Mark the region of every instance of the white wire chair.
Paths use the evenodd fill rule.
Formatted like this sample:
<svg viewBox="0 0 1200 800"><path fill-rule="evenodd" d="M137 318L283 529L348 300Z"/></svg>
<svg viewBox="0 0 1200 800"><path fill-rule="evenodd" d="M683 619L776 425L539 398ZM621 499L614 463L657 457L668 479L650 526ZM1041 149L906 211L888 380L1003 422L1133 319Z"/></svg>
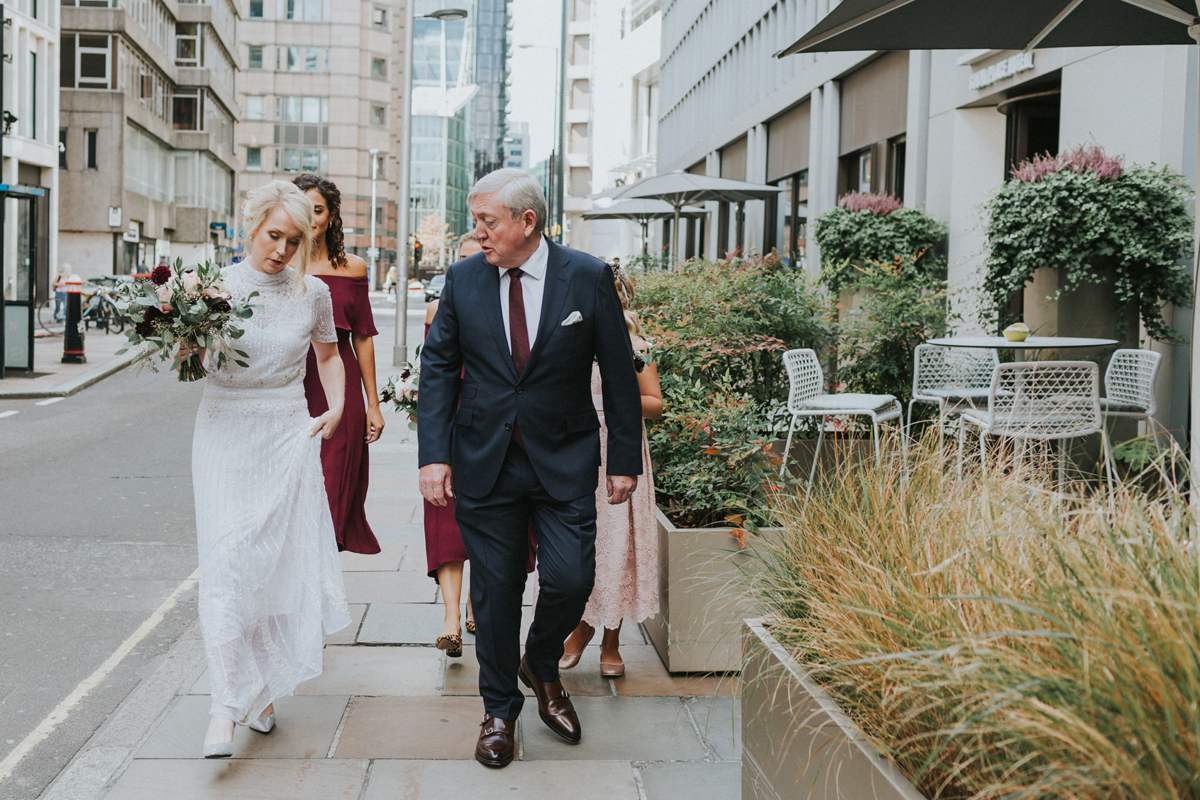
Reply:
<svg viewBox="0 0 1200 800"><path fill-rule="evenodd" d="M779 476L784 476L796 424L803 417L821 417L821 422L808 483L813 482L825 431L825 418L832 416L868 416L872 423L872 435L877 462L882 463L879 435L879 423L903 417L903 405L892 395L849 393L825 394L823 388L825 384L822 367L814 350L805 348L790 350L783 355L789 379L789 395L787 405L791 418Z"/></svg>
<svg viewBox="0 0 1200 800"><path fill-rule="evenodd" d="M958 472L962 475L966 430L969 425L980 429L980 460L984 462L986 436L1019 440L1068 440L1097 433L1101 433L1105 471L1111 490L1114 472L1110 445L1101 418L1099 396L1099 370L1095 363L1083 361L1048 361L1001 364L994 368L987 409L978 411L968 410L961 415L962 424L959 431ZM1065 476L1066 451L1064 446L1059 452L1058 469L1060 484Z"/></svg>
<svg viewBox="0 0 1200 800"><path fill-rule="evenodd" d="M1105 397L1100 399L1100 408L1104 417L1125 417L1146 419L1148 433L1152 432L1155 422L1154 417L1156 410L1155 384L1162 359L1161 353L1138 349L1119 349L1114 352L1105 373Z"/></svg>
<svg viewBox="0 0 1200 800"><path fill-rule="evenodd" d="M906 430L911 430L913 405L917 403L937 405L939 412L939 430L943 430L947 415L962 411L963 407L978 408L985 404L989 395L993 370L1000 363L998 353L995 349L950 348L927 344L917 345L914 356L913 392L908 408Z"/></svg>

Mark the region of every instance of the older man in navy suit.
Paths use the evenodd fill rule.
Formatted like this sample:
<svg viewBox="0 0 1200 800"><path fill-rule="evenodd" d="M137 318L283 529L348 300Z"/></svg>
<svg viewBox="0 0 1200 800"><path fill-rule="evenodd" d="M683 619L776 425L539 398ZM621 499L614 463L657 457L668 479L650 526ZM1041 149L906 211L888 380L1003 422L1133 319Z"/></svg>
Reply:
<svg viewBox="0 0 1200 800"><path fill-rule="evenodd" d="M467 197L483 252L451 266L423 352L418 407L421 493L435 506L455 498L455 513L472 566L471 595L477 628L476 645L485 713L475 757L488 766L503 767L513 760L515 724L524 701L517 679L535 691L541 720L564 740L576 744L581 738L580 722L560 682L557 665L566 638L580 620L595 579L595 496L600 460L599 424L590 391L593 362L599 364L608 432L608 499L613 504L627 502L641 473L641 406L631 346L611 270L596 258L552 243L542 235L547 205L538 182L522 170L501 169L482 178ZM530 519L537 533L540 593L522 659L519 638Z"/></svg>

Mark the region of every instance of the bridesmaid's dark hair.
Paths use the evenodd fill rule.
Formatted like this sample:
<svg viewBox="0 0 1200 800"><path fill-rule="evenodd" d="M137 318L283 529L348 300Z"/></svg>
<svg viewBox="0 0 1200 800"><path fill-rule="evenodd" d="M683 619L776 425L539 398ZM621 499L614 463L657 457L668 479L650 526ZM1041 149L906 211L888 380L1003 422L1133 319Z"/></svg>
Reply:
<svg viewBox="0 0 1200 800"><path fill-rule="evenodd" d="M329 222L325 235L326 250L330 258L331 265L335 268L346 267L348 263L345 253L343 227L341 215L341 194L335 183L314 173L304 173L295 178L293 182L303 193L315 188L324 197L329 213Z"/></svg>

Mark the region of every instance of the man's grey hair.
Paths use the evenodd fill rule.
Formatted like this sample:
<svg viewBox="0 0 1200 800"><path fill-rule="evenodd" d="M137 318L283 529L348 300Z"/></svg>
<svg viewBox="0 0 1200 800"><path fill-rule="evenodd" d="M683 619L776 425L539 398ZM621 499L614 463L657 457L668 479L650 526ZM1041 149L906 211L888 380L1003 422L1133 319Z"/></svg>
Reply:
<svg viewBox="0 0 1200 800"><path fill-rule="evenodd" d="M502 168L486 175L477 182L467 196L468 206L476 196L494 194L502 205L510 210L515 221L526 211L533 211L536 218L536 229L541 232L546 226L548 214L547 204L541 185L528 173L518 168Z"/></svg>

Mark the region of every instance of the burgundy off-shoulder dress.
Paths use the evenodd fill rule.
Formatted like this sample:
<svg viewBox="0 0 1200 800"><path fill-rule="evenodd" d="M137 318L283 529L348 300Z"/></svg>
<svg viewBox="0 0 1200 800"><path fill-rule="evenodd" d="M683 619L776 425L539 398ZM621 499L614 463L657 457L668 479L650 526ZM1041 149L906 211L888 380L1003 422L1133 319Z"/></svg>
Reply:
<svg viewBox="0 0 1200 800"><path fill-rule="evenodd" d="M368 490L369 474L368 447L365 442L367 423L361 372L351 338L353 334L372 336L377 334L369 301L367 278L338 275L316 275L329 286L332 298L334 321L338 336L338 348L345 370L346 387L343 417L333 435L322 443L321 456L326 489L335 530L338 550L362 554L377 554L381 549L366 519L364 506ZM320 379L314 350L310 347L304 384L309 413L315 418L329 409Z"/></svg>

